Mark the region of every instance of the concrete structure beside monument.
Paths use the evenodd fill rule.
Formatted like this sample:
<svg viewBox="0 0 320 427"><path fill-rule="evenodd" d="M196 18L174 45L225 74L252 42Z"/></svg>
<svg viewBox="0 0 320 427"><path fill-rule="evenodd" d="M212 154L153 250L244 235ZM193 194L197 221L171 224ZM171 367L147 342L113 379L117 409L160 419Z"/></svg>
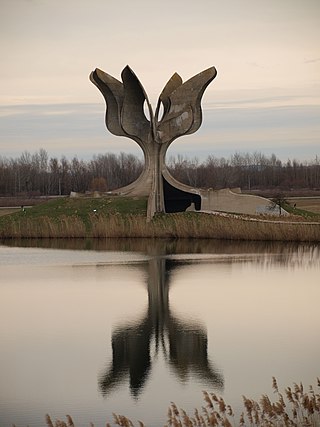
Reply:
<svg viewBox="0 0 320 427"><path fill-rule="evenodd" d="M148 196L148 218L152 218L156 212L178 212L193 209L197 210L234 212L248 214L263 213L277 213L269 200L261 197L240 194L240 190L233 191L229 189L219 190L193 188L177 181L169 172L165 163L165 156L169 146L178 137L191 134L198 130L202 122L201 99L206 88L217 75L215 67L209 68L191 78L183 83L181 77L176 73L171 77L160 95L156 109L154 114L146 93L139 80L130 67L126 65L121 74L122 82L101 70L97 69L90 74L90 80L98 87L105 99L107 107L105 121L107 128L112 134L132 139L140 146L144 154L145 162L143 171L139 178L127 186L112 191L111 193L134 196ZM145 104L149 113L147 118L144 111Z"/></svg>

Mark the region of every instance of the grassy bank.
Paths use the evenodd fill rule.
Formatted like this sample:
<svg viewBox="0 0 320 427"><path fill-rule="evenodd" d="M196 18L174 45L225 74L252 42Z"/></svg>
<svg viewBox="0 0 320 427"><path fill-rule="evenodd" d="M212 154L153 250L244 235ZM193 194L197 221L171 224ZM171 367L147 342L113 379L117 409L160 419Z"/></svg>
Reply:
<svg viewBox="0 0 320 427"><path fill-rule="evenodd" d="M178 408L175 403L171 403L168 412L166 427L170 426L177 427L203 427L216 426L231 427L246 426L269 427L281 427L292 426L298 427L307 426L316 427L320 425L320 394L315 392L313 387L309 386L308 391L304 390L303 384L294 384L292 388L288 386L282 394L278 388L277 381L273 377L273 390L275 394L275 398L269 398L267 394L262 395L259 401L254 400L243 396L243 411L239 417L235 416L232 408L220 397L213 393L203 392L204 404L201 409L195 409L194 414L190 415L183 410ZM76 427L72 419L68 414L66 422L59 420L53 422L48 414L46 420L47 427ZM133 422L123 415L118 415L114 414L114 425L126 427L134 427ZM320 381L318 377L316 386L320 387ZM137 421L140 427L144 426L143 422ZM111 423L105 425L111 427ZM91 423L91 427L95 426Z"/></svg>
<svg viewBox="0 0 320 427"><path fill-rule="evenodd" d="M0 238L83 238L87 237L102 238L117 237L195 238L207 238L241 240L316 241L320 241L320 217L297 216L276 218L272 217L264 218L258 217L228 216L214 215L196 212L186 212L170 214L157 214L152 221L146 222L147 198L137 198L108 197L110 198L66 198L53 200L0 218ZM316 222L308 225L307 220Z"/></svg>

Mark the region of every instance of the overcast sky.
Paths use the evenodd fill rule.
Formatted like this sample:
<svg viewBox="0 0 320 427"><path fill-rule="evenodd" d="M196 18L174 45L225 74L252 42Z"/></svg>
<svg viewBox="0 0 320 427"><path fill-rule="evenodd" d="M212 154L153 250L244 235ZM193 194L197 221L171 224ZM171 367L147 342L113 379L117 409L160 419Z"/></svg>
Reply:
<svg viewBox="0 0 320 427"><path fill-rule="evenodd" d="M184 80L213 65L217 68L218 76L208 87L203 98L203 125L197 133L175 140L168 153L204 158L208 155L227 156L236 152L262 152L268 155L274 153L283 160L296 158L302 160L311 160L320 154L320 0L314 0L121 0L0 0L0 36L1 57L0 80L0 156L16 157L26 150L32 152L44 147L50 155L87 158L99 153L124 151L138 154L140 149L129 139L113 137L106 129L104 123L105 105L101 93L88 79L89 73L97 67L119 79L121 71L128 63L139 78L154 106L164 85L174 72L178 72Z"/></svg>

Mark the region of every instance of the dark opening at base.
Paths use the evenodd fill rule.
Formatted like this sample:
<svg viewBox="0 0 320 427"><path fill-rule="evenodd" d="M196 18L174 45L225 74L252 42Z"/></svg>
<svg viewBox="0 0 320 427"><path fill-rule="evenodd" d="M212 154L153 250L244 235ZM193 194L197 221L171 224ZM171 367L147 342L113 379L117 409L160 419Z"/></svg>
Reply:
<svg viewBox="0 0 320 427"><path fill-rule="evenodd" d="M199 195L183 191L178 189L179 188L174 187L170 184L162 177L163 183L165 209L167 213L180 212L185 211L193 202L196 210L201 210L201 198Z"/></svg>

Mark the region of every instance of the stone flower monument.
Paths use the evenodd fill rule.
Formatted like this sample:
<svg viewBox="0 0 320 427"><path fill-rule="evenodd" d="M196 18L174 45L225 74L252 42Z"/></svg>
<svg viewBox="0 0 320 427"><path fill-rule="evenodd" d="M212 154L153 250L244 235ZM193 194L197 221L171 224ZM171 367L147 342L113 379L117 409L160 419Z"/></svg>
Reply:
<svg viewBox="0 0 320 427"><path fill-rule="evenodd" d="M161 93L154 113L144 88L135 74L127 65L121 73L122 82L99 69L95 69L90 75L91 82L96 85L101 92L106 102L106 111L105 122L108 129L113 135L131 138L140 146L144 154L145 162L143 171L137 180L126 186L113 191L110 193L134 196L148 196L148 219L152 218L155 213L164 212L177 212L189 209L213 211L217 210L252 214L266 211L270 211L271 201L260 197L240 194L240 189L231 189L218 190L193 188L177 181L169 172L165 163L165 156L169 146L178 137L192 134L198 130L202 122L201 101L204 91L217 74L215 67L208 68L183 83L181 76L176 73L170 78ZM146 117L144 110L146 104L150 117Z"/></svg>
<svg viewBox="0 0 320 427"><path fill-rule="evenodd" d="M138 195L149 195L148 214L152 217L155 212L163 212L175 210L185 210L178 208L183 204L186 209L193 201L197 204L191 192L189 196L182 193L178 196L179 190L185 192L185 186L177 182L170 174L165 164L165 155L170 144L178 137L196 132L202 123L201 98L206 88L217 74L216 69L212 67L200 73L183 83L181 77L176 73L171 77L160 95L155 113L153 111L144 88L130 67L126 66L121 74L122 82L102 71L97 69L91 73L90 80L96 85L103 95L107 104L106 119L106 125L109 131L115 135L131 138L140 146L144 154L145 160L144 170L139 178L128 186L116 191L123 194ZM176 193L176 208L173 200L170 204L170 196L165 197L165 192L170 193ZM145 116L144 109L145 102L149 111L149 119ZM161 104L164 111L160 118L160 109Z"/></svg>

